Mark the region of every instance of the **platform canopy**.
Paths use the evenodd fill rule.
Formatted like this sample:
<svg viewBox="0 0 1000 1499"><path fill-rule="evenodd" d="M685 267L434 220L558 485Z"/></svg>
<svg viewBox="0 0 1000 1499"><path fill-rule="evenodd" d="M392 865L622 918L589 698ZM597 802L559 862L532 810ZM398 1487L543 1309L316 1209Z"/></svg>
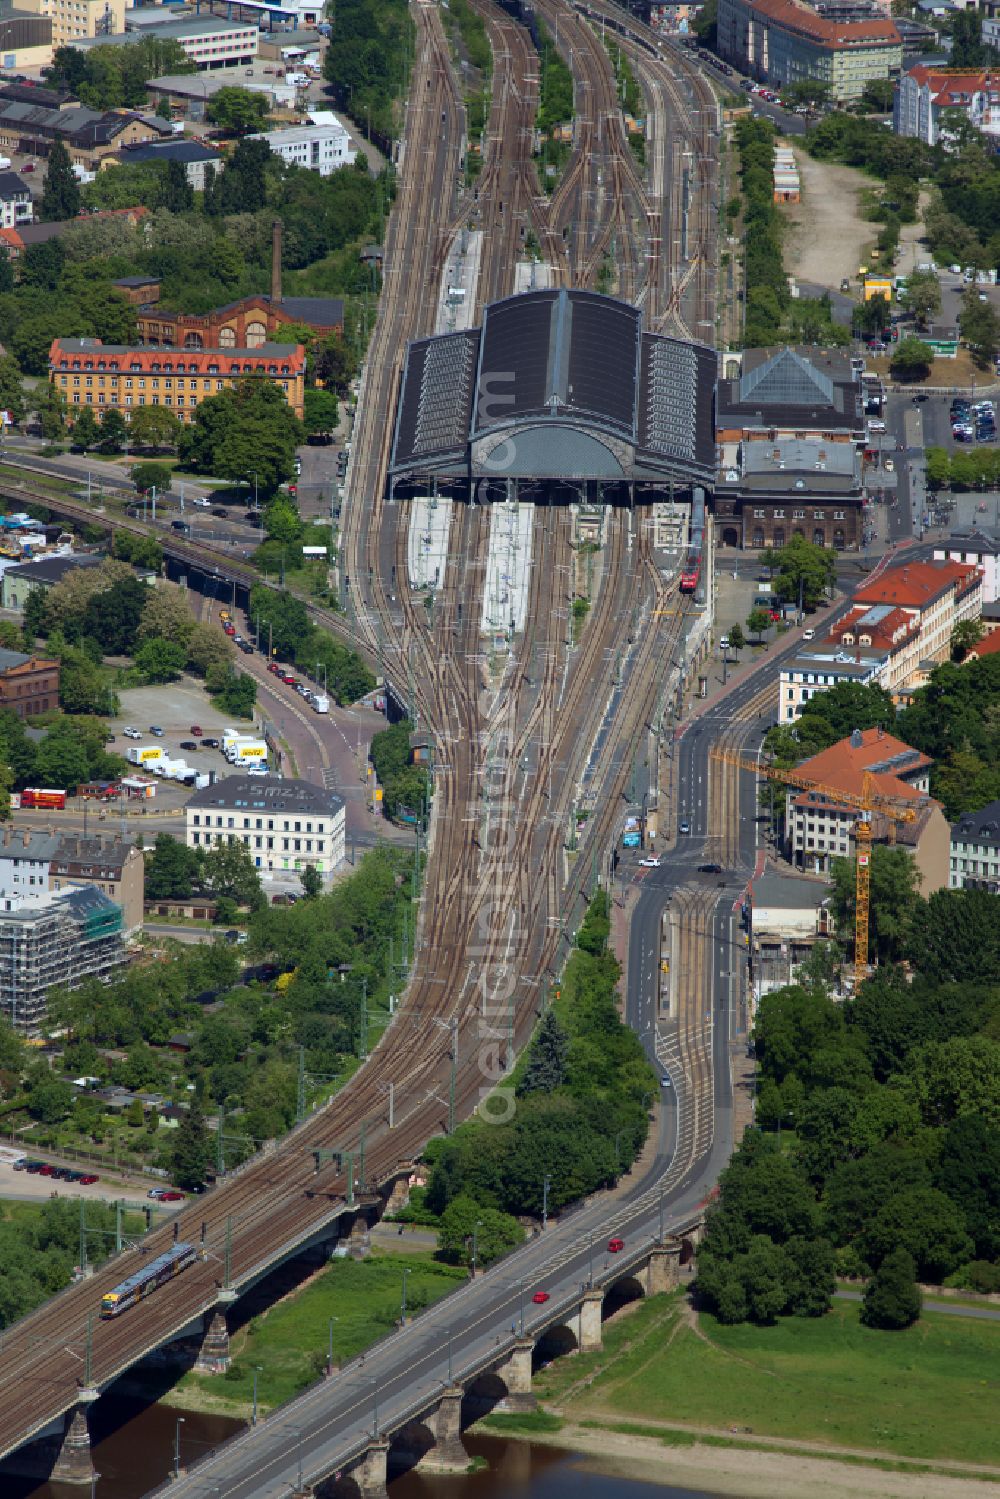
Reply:
<svg viewBox="0 0 1000 1499"><path fill-rule="evenodd" d="M562 289L531 292L488 305L480 328L414 341L408 348L397 414L390 470L391 482L508 480L542 484L690 484L710 482L715 470L714 413L717 359L709 347L643 331L641 311L616 299L584 291Z"/></svg>

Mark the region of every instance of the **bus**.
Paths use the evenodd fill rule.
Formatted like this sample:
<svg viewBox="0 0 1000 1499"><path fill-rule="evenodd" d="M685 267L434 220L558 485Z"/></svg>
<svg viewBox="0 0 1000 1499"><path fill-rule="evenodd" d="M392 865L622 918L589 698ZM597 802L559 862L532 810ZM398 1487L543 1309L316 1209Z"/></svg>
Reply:
<svg viewBox="0 0 1000 1499"><path fill-rule="evenodd" d="M199 1258L199 1249L190 1243L180 1242L173 1245L171 1249L153 1259L102 1297L101 1306L101 1318L106 1319L113 1318L149 1296L159 1287Z"/></svg>

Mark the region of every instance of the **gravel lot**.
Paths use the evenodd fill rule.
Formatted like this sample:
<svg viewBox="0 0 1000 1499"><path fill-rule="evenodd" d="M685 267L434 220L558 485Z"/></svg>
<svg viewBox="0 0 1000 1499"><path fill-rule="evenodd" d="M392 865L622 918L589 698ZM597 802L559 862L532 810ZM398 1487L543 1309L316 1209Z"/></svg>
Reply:
<svg viewBox="0 0 1000 1499"><path fill-rule="evenodd" d="M49 1178L14 1170L12 1164L0 1160L0 1197L14 1200L43 1202L52 1197L113 1201L119 1198L134 1206L145 1206L147 1201L145 1194L148 1189L145 1185L125 1185L103 1177L96 1183L88 1186L65 1181L54 1181ZM181 1203L164 1205L165 1209L183 1207ZM37 1151L38 1159L49 1159L45 1152Z"/></svg>
<svg viewBox="0 0 1000 1499"><path fill-rule="evenodd" d="M798 280L839 290L842 278L855 276L866 247L876 239L879 225L862 220L859 210L859 195L862 189L873 185L873 181L858 170L836 164L816 161L799 146L793 144L801 182L801 202L782 209L789 227L784 254L786 272Z"/></svg>

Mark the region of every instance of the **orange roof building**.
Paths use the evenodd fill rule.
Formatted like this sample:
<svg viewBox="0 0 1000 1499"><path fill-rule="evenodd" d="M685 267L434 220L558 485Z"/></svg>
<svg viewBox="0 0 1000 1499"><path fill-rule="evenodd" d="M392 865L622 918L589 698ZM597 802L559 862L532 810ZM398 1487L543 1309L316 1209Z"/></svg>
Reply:
<svg viewBox="0 0 1000 1499"><path fill-rule="evenodd" d="M874 841L891 842L910 849L921 875L921 894L927 895L949 883L950 830L940 805L928 795L931 759L881 729L858 731L798 766L799 773L815 779L823 789L789 789L786 794L786 841L789 858L800 868L828 874L834 857L854 857L854 829L859 813L850 803L837 801L837 791L856 797L863 794L869 776L882 796L912 806L913 820L896 824L876 810L872 816Z"/></svg>
<svg viewBox="0 0 1000 1499"><path fill-rule="evenodd" d="M915 561L891 568L859 589L854 596L854 607L848 617L857 631L859 644L862 631L856 609L864 605L868 620L879 622L884 629L890 620L906 617L917 627L906 640L907 651L897 654L897 668L892 681L884 684L891 690L912 689L920 684L934 665L948 658L952 633L956 625L968 619L980 619L983 599L983 572L978 566L948 560L931 562Z"/></svg>
<svg viewBox="0 0 1000 1499"><path fill-rule="evenodd" d="M818 81L827 85L833 100L842 101L860 97L867 83L899 74L902 61L902 40L891 17L874 14L857 19L835 19L798 0L718 0L718 45L721 55L749 74L779 87L801 82Z"/></svg>
<svg viewBox="0 0 1000 1499"><path fill-rule="evenodd" d="M992 70L960 70L918 63L900 78L894 101L893 124L897 134L918 138L931 146L941 140L944 110L960 110L973 127L992 137L1000 136L1000 74Z"/></svg>

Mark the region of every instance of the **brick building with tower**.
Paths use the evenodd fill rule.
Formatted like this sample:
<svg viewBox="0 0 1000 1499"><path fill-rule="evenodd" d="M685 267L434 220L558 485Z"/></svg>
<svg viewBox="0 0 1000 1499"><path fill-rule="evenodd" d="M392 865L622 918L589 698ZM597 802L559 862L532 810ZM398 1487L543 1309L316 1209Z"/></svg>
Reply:
<svg viewBox="0 0 1000 1499"><path fill-rule="evenodd" d="M170 311L159 306L159 284L147 285L147 298L137 311L137 330L140 341L145 345L193 349L254 349L268 342L282 342L284 330L290 325L305 325L318 339L342 333L344 312L342 299L315 297L284 297L282 293L282 224L275 219L272 232L272 269L270 295L252 294L201 315Z"/></svg>

